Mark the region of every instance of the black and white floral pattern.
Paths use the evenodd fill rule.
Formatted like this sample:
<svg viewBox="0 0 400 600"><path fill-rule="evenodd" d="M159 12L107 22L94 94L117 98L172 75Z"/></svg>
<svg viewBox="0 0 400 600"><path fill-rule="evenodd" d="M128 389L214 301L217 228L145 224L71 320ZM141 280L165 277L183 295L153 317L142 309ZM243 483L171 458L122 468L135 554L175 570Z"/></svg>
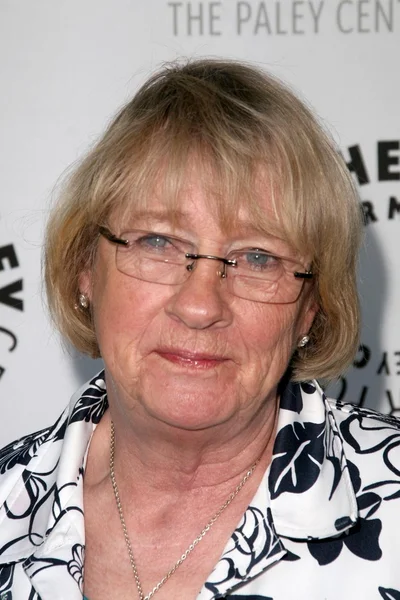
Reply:
<svg viewBox="0 0 400 600"><path fill-rule="evenodd" d="M281 391L281 405L272 461L251 503L231 537L222 555L199 594L198 600L217 598L233 600L400 600L400 424L396 419L327 399L315 381L298 384L288 383ZM8 445L0 453L0 600L82 600L84 584L84 532L83 489L84 459L92 433L108 407L104 374L100 374L74 396L69 407L53 426Z"/></svg>

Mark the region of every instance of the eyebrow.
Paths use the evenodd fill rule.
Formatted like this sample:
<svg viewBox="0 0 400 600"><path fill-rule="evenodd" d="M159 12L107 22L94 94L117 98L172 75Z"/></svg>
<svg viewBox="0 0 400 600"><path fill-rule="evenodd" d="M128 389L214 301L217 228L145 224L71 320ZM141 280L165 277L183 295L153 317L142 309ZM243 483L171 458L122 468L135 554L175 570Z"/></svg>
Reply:
<svg viewBox="0 0 400 600"><path fill-rule="evenodd" d="M189 215L183 211L176 209L171 210L171 209L166 210L162 209L154 209L150 210L145 210L133 213L130 218L129 222L143 221L147 221L152 220L159 222L168 223L174 222L180 224L186 220L187 222L189 219Z"/></svg>
<svg viewBox="0 0 400 600"><path fill-rule="evenodd" d="M143 222L145 225L149 220L151 226L151 221L162 224L175 224L181 227L191 223L190 214L178 208L175 209L162 208L158 209L145 209L132 213L128 221L128 227L135 227L137 223ZM279 231L273 227L269 228L263 228L249 221L240 222L231 232L235 237L242 238L240 237L255 236L264 238L265 242L272 241L276 241L282 243L287 243L283 238L278 235Z"/></svg>
<svg viewBox="0 0 400 600"><path fill-rule="evenodd" d="M277 235L277 231L273 228L263 228L254 224L250 222L242 222L238 230L245 235L253 236L253 235L262 237L267 238L272 238L284 241Z"/></svg>

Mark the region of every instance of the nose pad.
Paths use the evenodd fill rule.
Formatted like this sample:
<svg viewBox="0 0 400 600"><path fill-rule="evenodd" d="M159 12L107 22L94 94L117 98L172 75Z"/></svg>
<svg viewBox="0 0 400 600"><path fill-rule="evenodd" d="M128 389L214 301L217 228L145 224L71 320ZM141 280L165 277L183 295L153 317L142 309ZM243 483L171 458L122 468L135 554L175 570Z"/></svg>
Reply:
<svg viewBox="0 0 400 600"><path fill-rule="evenodd" d="M222 270L220 269L216 271L217 277L218 275L221 279L225 279L227 277L226 268L226 264L223 264L222 266ZM186 270L191 273L192 272L194 271L197 263L198 262L194 261L186 266Z"/></svg>

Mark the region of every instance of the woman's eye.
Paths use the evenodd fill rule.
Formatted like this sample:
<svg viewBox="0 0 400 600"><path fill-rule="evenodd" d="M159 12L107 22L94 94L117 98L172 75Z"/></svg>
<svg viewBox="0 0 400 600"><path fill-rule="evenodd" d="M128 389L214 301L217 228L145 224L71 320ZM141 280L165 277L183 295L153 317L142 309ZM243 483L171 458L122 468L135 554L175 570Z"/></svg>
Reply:
<svg viewBox="0 0 400 600"><path fill-rule="evenodd" d="M156 234L152 235L148 235L140 238L136 243L145 249L164 249L171 245L170 240L166 237Z"/></svg>
<svg viewBox="0 0 400 600"><path fill-rule="evenodd" d="M245 264L248 267L256 268L261 269L269 268L275 266L279 263L279 258L271 254L265 252L257 251L249 251L244 254Z"/></svg>

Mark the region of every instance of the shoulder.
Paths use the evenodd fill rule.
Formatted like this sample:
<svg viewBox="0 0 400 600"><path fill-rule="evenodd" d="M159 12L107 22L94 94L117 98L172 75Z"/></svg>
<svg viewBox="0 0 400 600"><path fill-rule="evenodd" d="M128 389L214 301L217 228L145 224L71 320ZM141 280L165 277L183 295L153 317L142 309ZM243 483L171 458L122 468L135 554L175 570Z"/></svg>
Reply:
<svg viewBox="0 0 400 600"><path fill-rule="evenodd" d="M343 449L349 466L349 470L356 488L362 487L365 491L374 490L387 499L393 494L393 498L400 499L400 420L396 417L379 413L373 410L352 405L329 399L329 404L337 424L340 435L343 441Z"/></svg>
<svg viewBox="0 0 400 600"><path fill-rule="evenodd" d="M73 396L69 405L53 425L25 436L10 443L0 450L0 483L11 470L21 472L25 469L32 469L39 458L49 451L55 457L61 454L64 439L71 436L67 432L74 426L84 432L87 437L92 433L93 427L99 422L108 406L104 378L101 373L90 381L84 384ZM78 438L75 438L72 442L76 442Z"/></svg>
<svg viewBox="0 0 400 600"><path fill-rule="evenodd" d="M13 469L18 469L18 467L27 468L38 455L43 447L46 447L51 442L63 439L67 425L68 415L66 410L52 426L27 435L8 444L0 450L0 482L4 475Z"/></svg>
<svg viewBox="0 0 400 600"><path fill-rule="evenodd" d="M385 431L388 436L396 435L400 435L400 419L394 416L383 414L373 410L332 399L328 399L328 404L342 432L347 432L351 430L353 434L362 439L369 438L377 438L385 436Z"/></svg>
<svg viewBox="0 0 400 600"><path fill-rule="evenodd" d="M393 444L400 445L400 420L394 416L382 414L373 410L329 399L328 402L338 426L341 435L345 443L351 447L356 453L363 454L372 454L375 452L381 451L386 447Z"/></svg>

